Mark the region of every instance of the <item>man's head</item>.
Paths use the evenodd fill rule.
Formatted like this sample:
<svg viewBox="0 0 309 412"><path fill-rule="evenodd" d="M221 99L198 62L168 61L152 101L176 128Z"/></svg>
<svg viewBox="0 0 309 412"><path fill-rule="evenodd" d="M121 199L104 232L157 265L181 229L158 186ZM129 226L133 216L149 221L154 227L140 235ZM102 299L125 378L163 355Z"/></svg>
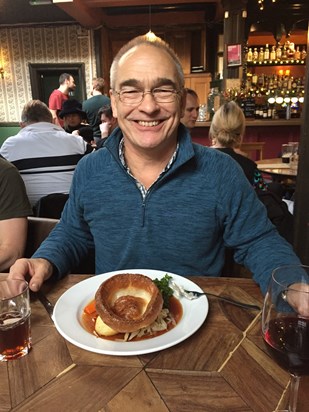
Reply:
<svg viewBox="0 0 309 412"><path fill-rule="evenodd" d="M231 101L224 104L216 111L214 115L210 126L209 135L213 146L221 147L234 148L238 148L240 147L245 130L245 118L244 114L242 110L236 102Z"/></svg>
<svg viewBox="0 0 309 412"><path fill-rule="evenodd" d="M46 104L39 100L31 100L27 103L26 103L22 111L21 117L21 121L20 125L21 127L25 127L30 124L34 123L43 122L53 123L53 120L52 115Z"/></svg>
<svg viewBox="0 0 309 412"><path fill-rule="evenodd" d="M193 90L189 88L186 88L186 104L185 108L184 115L181 119L181 121L188 129L194 128L196 122L199 114L199 99L197 93Z"/></svg>
<svg viewBox="0 0 309 412"><path fill-rule="evenodd" d="M98 116L100 119L101 123L106 123L108 126L109 135L117 126L117 120L113 115L112 109L110 105L105 105L101 107L98 112Z"/></svg>
<svg viewBox="0 0 309 412"><path fill-rule="evenodd" d="M74 79L72 75L67 73L62 73L59 78L59 84L61 88L65 91L69 92L70 91L74 91L76 87L76 85Z"/></svg>
<svg viewBox="0 0 309 412"><path fill-rule="evenodd" d="M105 80L101 77L97 77L99 78L94 78L92 82L92 87L93 91L99 92L100 94L104 94L104 90Z"/></svg>
<svg viewBox="0 0 309 412"><path fill-rule="evenodd" d="M65 126L74 127L78 126L83 120L87 119L87 115L86 114L82 109L82 104L78 101L75 99L68 99L70 100L66 100L63 104L63 107L59 114L59 118L64 119Z"/></svg>
<svg viewBox="0 0 309 412"><path fill-rule="evenodd" d="M118 52L111 66L111 102L114 116L118 119L118 123L123 133L125 141L136 148L145 149L162 148L171 141L175 144L177 136L177 131L184 106L184 76L179 60L173 51L164 41L157 37L153 42L148 40L146 36L139 36L128 43Z"/></svg>

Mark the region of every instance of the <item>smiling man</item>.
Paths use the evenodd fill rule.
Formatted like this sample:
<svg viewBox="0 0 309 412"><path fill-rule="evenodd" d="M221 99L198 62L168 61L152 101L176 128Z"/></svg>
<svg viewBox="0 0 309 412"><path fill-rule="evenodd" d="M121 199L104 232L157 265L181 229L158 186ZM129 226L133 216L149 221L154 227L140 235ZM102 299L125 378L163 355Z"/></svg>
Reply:
<svg viewBox="0 0 309 412"><path fill-rule="evenodd" d="M84 257L91 248L95 249L97 273L133 268L155 269L184 275L220 276L224 261L225 247L234 248L236 261L247 265L264 293L273 269L279 265L299 262L290 245L281 238L274 227L267 218L266 209L259 201L243 173L234 160L218 151L192 143L188 130L180 123L185 103L184 76L178 58L165 42L158 38L152 43L144 35L134 39L120 50L111 67L111 105L119 125L107 140L103 148L83 158L79 163L75 172L69 198L62 215L60 222L30 260L19 259L11 269L10 276L19 277L30 275L30 289L37 290L48 277L61 278Z"/></svg>

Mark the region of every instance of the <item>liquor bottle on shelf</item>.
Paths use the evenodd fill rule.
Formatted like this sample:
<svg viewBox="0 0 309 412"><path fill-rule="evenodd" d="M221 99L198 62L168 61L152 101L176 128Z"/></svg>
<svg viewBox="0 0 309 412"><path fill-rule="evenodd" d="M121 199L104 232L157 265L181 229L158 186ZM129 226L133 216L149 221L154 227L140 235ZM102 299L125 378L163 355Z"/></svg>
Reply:
<svg viewBox="0 0 309 412"><path fill-rule="evenodd" d="M303 46L303 48L301 52L301 59L304 60L305 60L307 55L306 46Z"/></svg>
<svg viewBox="0 0 309 412"><path fill-rule="evenodd" d="M248 62L252 62L253 58L253 55L252 48L249 48L247 56L247 60Z"/></svg>
<svg viewBox="0 0 309 412"><path fill-rule="evenodd" d="M260 50L258 56L258 60L259 62L263 62L264 60L264 52L263 47L260 47Z"/></svg>
<svg viewBox="0 0 309 412"><path fill-rule="evenodd" d="M276 58L277 60L281 60L282 52L281 47L279 42L278 45L276 49Z"/></svg>
<svg viewBox="0 0 309 412"><path fill-rule="evenodd" d="M286 46L284 44L282 51L281 59L283 60L287 60L288 59L287 50Z"/></svg>
<svg viewBox="0 0 309 412"><path fill-rule="evenodd" d="M275 61L276 59L276 48L273 44L270 54L270 59L271 61Z"/></svg>
<svg viewBox="0 0 309 412"><path fill-rule="evenodd" d="M269 61L270 57L269 45L267 43L265 48L264 55L264 60Z"/></svg>
<svg viewBox="0 0 309 412"><path fill-rule="evenodd" d="M294 55L294 59L296 60L300 60L301 58L301 54L299 45L298 47L297 45L296 50Z"/></svg>
<svg viewBox="0 0 309 412"><path fill-rule="evenodd" d="M255 47L253 53L253 61L257 61L258 59L259 54L257 48L258 47Z"/></svg>

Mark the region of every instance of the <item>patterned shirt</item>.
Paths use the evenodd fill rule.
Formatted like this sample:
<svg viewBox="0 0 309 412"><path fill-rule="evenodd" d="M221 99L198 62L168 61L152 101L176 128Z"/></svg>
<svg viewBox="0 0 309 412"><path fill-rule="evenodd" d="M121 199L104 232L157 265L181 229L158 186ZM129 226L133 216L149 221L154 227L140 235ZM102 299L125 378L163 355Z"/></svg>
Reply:
<svg viewBox="0 0 309 412"><path fill-rule="evenodd" d="M124 143L124 138L122 138L119 145L119 157L122 164L129 175L135 180L136 184L142 195L143 200L144 200L150 188L148 189L140 182L133 176L129 168L126 163L124 155L125 148ZM157 178L153 183L151 186L165 173L170 169L176 158L179 147L179 143L178 142L175 150L171 158L168 163Z"/></svg>

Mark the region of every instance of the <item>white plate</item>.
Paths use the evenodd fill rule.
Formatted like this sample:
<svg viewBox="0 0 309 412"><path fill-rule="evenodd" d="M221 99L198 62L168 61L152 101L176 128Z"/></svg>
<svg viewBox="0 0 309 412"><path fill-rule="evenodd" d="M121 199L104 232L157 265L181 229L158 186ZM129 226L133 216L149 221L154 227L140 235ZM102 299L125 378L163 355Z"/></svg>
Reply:
<svg viewBox="0 0 309 412"><path fill-rule="evenodd" d="M169 347L173 346L186 339L198 330L205 320L208 312L208 301L206 295L191 301L185 298L180 299L183 309L183 314L182 318L175 328L162 335L149 339L133 342L117 342L96 337L85 330L81 323L81 318L84 307L94 298L96 290L98 289L102 282L114 275L122 273L138 273L146 275L152 279L164 277L167 272L144 269L133 269L116 271L94 276L78 283L66 291L58 300L55 306L53 316L56 328L63 337L73 344L79 347L92 352L103 354L119 356L137 355L149 353L165 349ZM191 281L179 275L168 273L178 284L186 289L198 291L202 291L201 288Z"/></svg>

